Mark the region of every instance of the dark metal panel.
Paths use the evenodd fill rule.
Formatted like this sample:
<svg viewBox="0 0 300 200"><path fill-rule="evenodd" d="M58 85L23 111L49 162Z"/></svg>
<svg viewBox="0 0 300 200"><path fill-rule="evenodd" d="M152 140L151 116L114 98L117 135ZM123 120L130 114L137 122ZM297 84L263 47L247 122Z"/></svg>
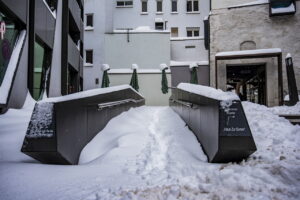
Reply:
<svg viewBox="0 0 300 200"><path fill-rule="evenodd" d="M81 151L90 140L105 127L109 120L132 107L140 106L145 104L145 100L141 96L131 89L123 89L125 90L96 95L84 98L52 103L43 102L36 105L23 143L22 152L44 163L77 164ZM138 101L132 101L131 99L140 100ZM99 107L99 104L106 106ZM36 116L43 116L39 118Z"/></svg>
<svg viewBox="0 0 300 200"><path fill-rule="evenodd" d="M80 70L79 61L80 54L79 50L69 35L68 36L68 63L69 63L78 71Z"/></svg>
<svg viewBox="0 0 300 200"><path fill-rule="evenodd" d="M170 105L181 117L187 124L194 133L203 148L204 151L208 158L208 162L228 162L239 161L246 158L251 154L257 150L243 109L240 101L222 101L215 99L177 89L172 89L172 94L170 98Z"/></svg>
<svg viewBox="0 0 300 200"><path fill-rule="evenodd" d="M78 30L80 30L81 22L81 11L79 6L77 2L73 0L69 0L68 7L69 5L70 12L72 15L78 28Z"/></svg>
<svg viewBox="0 0 300 200"><path fill-rule="evenodd" d="M62 95L66 95L68 93L67 90L67 79L68 61L68 41L69 23L68 0L63 0L62 3L62 32L61 39L62 37L61 45L62 43L61 50L61 54L62 52L61 59L61 93Z"/></svg>
<svg viewBox="0 0 300 200"><path fill-rule="evenodd" d="M27 3L28 3L27 0L2 0L3 3L19 18L22 22L26 24L27 22L27 8L28 10Z"/></svg>
<svg viewBox="0 0 300 200"><path fill-rule="evenodd" d="M35 2L35 31L36 33L39 37L48 47L53 48L54 37L55 27L55 19L43 1L39 0Z"/></svg>

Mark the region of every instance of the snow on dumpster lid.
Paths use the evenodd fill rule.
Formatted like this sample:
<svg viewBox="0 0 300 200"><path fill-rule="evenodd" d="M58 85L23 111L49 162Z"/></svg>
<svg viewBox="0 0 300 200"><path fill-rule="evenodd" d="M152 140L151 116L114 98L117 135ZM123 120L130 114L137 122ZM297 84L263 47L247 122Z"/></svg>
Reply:
<svg viewBox="0 0 300 200"><path fill-rule="evenodd" d="M51 102L55 103L56 102L60 102L72 100L84 98L102 94L109 93L130 88L131 89L135 91L130 85L119 85L121 86L116 86L105 88L101 88L93 89L76 93L67 95L65 96L56 97L44 99L43 100L38 102L38 103Z"/></svg>
<svg viewBox="0 0 300 200"><path fill-rule="evenodd" d="M240 100L238 96L233 92L225 92L219 89L216 89L211 87L200 85L185 83L181 83L176 87L178 88L185 91L197 94L210 98L222 101Z"/></svg>
<svg viewBox="0 0 300 200"><path fill-rule="evenodd" d="M251 55L256 55L267 54L280 53L283 51L279 48L271 48L269 49L262 49L250 50L234 51L230 51L220 52L216 54L216 57L224 57L228 56L228 57L232 56L236 56Z"/></svg>

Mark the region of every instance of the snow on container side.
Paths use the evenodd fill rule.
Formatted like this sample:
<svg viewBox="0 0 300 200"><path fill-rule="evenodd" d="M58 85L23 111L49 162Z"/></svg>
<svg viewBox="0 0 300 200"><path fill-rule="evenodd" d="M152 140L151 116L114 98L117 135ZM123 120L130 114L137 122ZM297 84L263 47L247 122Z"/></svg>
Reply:
<svg viewBox="0 0 300 200"><path fill-rule="evenodd" d="M123 85L101 89L95 89L81 92L60 97L44 99L36 104L26 134L21 151L30 156L43 163L54 164L77 164L79 159L80 153L86 144L93 139L96 134L101 131L112 118L133 107L141 106L145 104L145 99L132 88L128 85Z"/></svg>
<svg viewBox="0 0 300 200"><path fill-rule="evenodd" d="M208 162L219 163L241 161L256 151L256 146L241 103L237 95L231 92L225 92L209 87L199 85L184 83L180 83L176 88L172 90L172 94L169 102L174 111L178 113L194 133L201 145L208 158Z"/></svg>

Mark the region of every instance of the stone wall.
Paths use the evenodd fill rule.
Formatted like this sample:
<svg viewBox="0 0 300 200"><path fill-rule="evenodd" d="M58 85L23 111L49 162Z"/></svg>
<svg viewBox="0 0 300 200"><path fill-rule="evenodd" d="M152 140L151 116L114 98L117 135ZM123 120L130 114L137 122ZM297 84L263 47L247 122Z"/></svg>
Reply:
<svg viewBox="0 0 300 200"><path fill-rule="evenodd" d="M248 41L248 46L254 47L257 49L278 48L282 48L283 64L283 82L284 94L288 93L287 86L286 72L284 60L287 53L291 53L294 62L294 66L298 90L300 90L300 2L297 0L297 11L295 15L290 15L273 17L269 17L269 4L257 5L229 9L225 8L212 10L212 13L210 17L210 42L210 68L211 66L210 74L211 86L215 86L215 55L217 52L228 51L238 51L245 48L245 41ZM270 91L277 90L277 85L270 83L278 77L274 75L271 76L271 70L277 71L276 59L273 61L269 59L252 59L250 60L235 60L234 63L261 63L263 62L267 64L268 71L273 80L269 80L270 84L268 86ZM219 77L221 80L226 78L225 72L220 74L225 77ZM273 94L268 98L276 98L277 94ZM270 103L270 106L276 104L277 100L273 103Z"/></svg>

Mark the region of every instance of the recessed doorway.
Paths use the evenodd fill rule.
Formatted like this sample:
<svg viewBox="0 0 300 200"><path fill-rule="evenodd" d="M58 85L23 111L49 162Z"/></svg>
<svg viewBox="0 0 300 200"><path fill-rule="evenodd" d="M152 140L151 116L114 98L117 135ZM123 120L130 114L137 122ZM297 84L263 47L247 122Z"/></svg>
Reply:
<svg viewBox="0 0 300 200"><path fill-rule="evenodd" d="M249 64L247 65L226 65L227 85L227 91L235 91L238 95L242 101L248 101L259 104L266 105L267 100L266 79L266 64Z"/></svg>

